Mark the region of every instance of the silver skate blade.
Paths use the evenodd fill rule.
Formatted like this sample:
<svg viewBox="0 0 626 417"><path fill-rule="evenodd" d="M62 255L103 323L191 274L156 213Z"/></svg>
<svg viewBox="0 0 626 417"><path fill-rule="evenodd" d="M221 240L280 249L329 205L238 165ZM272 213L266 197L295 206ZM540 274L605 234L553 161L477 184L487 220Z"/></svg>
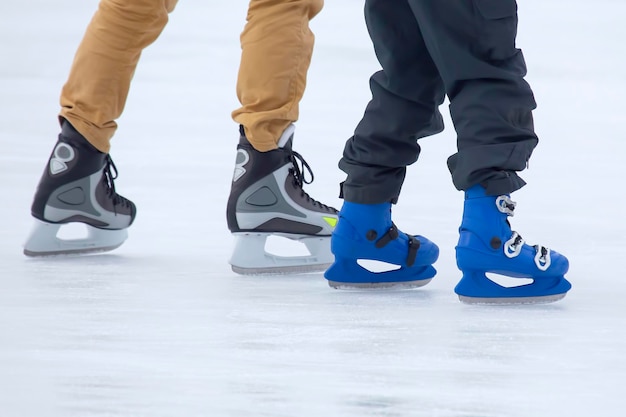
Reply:
<svg viewBox="0 0 626 417"><path fill-rule="evenodd" d="M317 236L280 234L280 236L304 244L310 255L286 256L277 255L267 252L265 248L267 238L279 234L265 233L234 233L236 240L235 247L229 262L233 272L243 275L277 275L315 273L324 272L335 260L330 250L330 236Z"/></svg>
<svg viewBox="0 0 626 417"><path fill-rule="evenodd" d="M278 267L279 266L263 268L243 268L238 266L232 265L231 266L232 271L241 275L283 275L296 274L317 273L324 272L332 263L327 264L301 265Z"/></svg>
<svg viewBox="0 0 626 417"><path fill-rule="evenodd" d="M113 250L121 246L128 237L128 233L126 229L118 230L110 230L98 229L86 224L87 230L87 237L75 239L62 239L57 236L60 229L63 225L44 222L35 218L35 223L24 245L23 254L30 257L40 257L64 255L73 255L106 252Z"/></svg>
<svg viewBox="0 0 626 417"><path fill-rule="evenodd" d="M558 294L542 296L524 297L503 297L499 298L483 297L472 297L459 295L460 301L467 304L499 305L510 305L533 304L542 304L555 302L562 299L566 296L566 292L561 294Z"/></svg>
<svg viewBox="0 0 626 417"><path fill-rule="evenodd" d="M418 288L427 285L432 279L425 279L412 281L398 282L363 283L352 283L340 282L328 280L329 286L336 289L367 289L365 290L374 289L405 289Z"/></svg>

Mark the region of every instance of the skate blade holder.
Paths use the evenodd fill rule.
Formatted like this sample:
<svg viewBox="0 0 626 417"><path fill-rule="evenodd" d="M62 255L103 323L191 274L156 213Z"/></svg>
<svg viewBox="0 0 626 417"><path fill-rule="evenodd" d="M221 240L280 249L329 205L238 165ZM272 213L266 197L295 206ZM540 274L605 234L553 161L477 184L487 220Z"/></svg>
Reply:
<svg viewBox="0 0 626 417"><path fill-rule="evenodd" d="M462 303L473 304L505 305L520 304L542 304L555 302L563 299L571 288L571 284L564 276L542 277L521 277L498 275L481 271L469 271L464 273L462 279L454 289ZM521 285L510 285L517 280L521 281Z"/></svg>
<svg viewBox="0 0 626 417"><path fill-rule="evenodd" d="M326 272L325 276L330 287L337 289L405 289L418 288L427 285L436 274L436 270L432 265L417 267L400 267L402 266L366 259L358 259L358 260L338 258Z"/></svg>
<svg viewBox="0 0 626 417"><path fill-rule="evenodd" d="M317 273L325 271L331 264L334 258L330 250L330 236L317 236L288 234L242 232L233 234L235 237L235 245L229 262L234 273L245 275L277 275L311 273ZM271 237L281 237L285 241L299 242L306 247L307 255L284 256L268 252L266 248L267 240Z"/></svg>
<svg viewBox="0 0 626 417"><path fill-rule="evenodd" d="M84 224L87 231L85 237L75 238L65 238L59 237L59 232L62 227L67 225L44 222L35 218L35 222L25 242L23 252L26 256L33 257L98 253L111 251L121 246L128 237L127 229L113 230L99 229L89 225Z"/></svg>

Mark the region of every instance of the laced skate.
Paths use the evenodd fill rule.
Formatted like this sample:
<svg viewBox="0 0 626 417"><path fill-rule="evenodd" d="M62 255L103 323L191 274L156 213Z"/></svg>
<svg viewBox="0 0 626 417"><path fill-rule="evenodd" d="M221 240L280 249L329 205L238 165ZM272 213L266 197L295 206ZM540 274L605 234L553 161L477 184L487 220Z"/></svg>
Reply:
<svg viewBox="0 0 626 417"><path fill-rule="evenodd" d="M339 214L339 221L331 240L331 250L335 257L333 265L326 271L325 277L332 288L344 288L419 287L428 284L437 272L432 265L438 258L439 250L435 244L424 237L408 235L398 230L391 220L391 203L370 205L345 202ZM389 270L380 272L371 271L359 263L364 260L384 262L395 266Z"/></svg>
<svg viewBox="0 0 626 417"><path fill-rule="evenodd" d="M457 264L463 275L455 290L461 301L469 303L508 304L543 303L556 301L564 298L571 286L564 276L570 266L566 257L541 245L529 246L517 232L512 231L507 216L513 216L516 204L507 195L499 196L487 196L482 186L476 186L466 191L463 218L460 230L460 236L456 251ZM529 278L532 282L517 286L507 287L497 283L487 277L488 273L496 274L514 278Z"/></svg>
<svg viewBox="0 0 626 417"><path fill-rule="evenodd" d="M285 131L279 140L278 149L267 152L257 152L247 140L243 127L240 127L240 140L237 150L236 164L227 207L227 220L229 229L235 237L235 245L230 261L233 272L246 275L303 273L324 271L331 263L333 258L330 249L330 236L337 221L337 210L310 197L303 189L303 184L310 184L313 180L312 170L300 154L292 150L292 144L295 127L291 124ZM283 256L270 253L266 250L267 239L271 236L281 236L304 244L310 254L298 256ZM305 178L305 169L310 174L310 181Z"/></svg>
<svg viewBox="0 0 626 417"><path fill-rule="evenodd" d="M46 256L70 254L79 254L110 251L120 246L127 238L127 229L134 220L136 212L135 204L116 193L114 183L118 173L109 155L99 152L67 122L63 122L63 127L38 186L31 209L35 223L24 245L24 254L28 256ZM72 239L65 239L58 237L61 227L71 223L84 223L87 230L87 237Z"/></svg>

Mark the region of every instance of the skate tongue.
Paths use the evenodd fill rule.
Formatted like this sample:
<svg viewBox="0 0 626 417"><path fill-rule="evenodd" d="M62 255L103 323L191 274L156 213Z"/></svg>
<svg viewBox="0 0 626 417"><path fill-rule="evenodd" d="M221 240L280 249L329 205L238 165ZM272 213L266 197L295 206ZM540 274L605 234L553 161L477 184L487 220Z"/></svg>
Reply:
<svg viewBox="0 0 626 417"><path fill-rule="evenodd" d="M285 130L279 139L277 145L280 148L291 149L293 138L295 131L295 126L294 124L290 124Z"/></svg>

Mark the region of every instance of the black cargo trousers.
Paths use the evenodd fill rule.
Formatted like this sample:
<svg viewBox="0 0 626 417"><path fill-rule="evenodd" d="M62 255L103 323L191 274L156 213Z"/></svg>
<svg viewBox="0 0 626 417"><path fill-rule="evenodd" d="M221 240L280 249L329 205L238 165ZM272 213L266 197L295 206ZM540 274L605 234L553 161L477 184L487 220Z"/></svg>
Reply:
<svg viewBox="0 0 626 417"><path fill-rule="evenodd" d="M515 0L365 0L365 16L368 30L382 69L370 78L372 97L352 137L347 142L339 166L348 176L341 189L345 201L368 204L397 201L405 176L407 166L417 161L420 151L417 139L443 131L443 121L438 109L447 94L450 102L450 112L457 134L457 152L447 160L455 188L464 190L481 183L491 196L514 192L526 183L516 174L525 168L537 141L531 112L536 106L531 88L525 81L526 67L522 52L514 46L517 30L517 4Z"/></svg>

